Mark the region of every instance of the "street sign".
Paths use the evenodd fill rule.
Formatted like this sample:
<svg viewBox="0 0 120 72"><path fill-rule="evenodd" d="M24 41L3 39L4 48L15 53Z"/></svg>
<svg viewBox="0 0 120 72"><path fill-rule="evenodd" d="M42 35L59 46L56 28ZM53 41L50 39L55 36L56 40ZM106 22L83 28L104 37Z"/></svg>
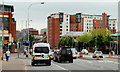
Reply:
<svg viewBox="0 0 120 72"><path fill-rule="evenodd" d="M3 44L7 44L7 40L3 40L2 43Z"/></svg>

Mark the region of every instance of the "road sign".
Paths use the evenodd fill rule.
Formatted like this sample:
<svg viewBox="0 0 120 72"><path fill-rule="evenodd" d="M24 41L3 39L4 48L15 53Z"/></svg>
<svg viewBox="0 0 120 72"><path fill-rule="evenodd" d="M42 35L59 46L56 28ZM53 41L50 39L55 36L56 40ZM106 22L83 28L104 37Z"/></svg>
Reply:
<svg viewBox="0 0 120 72"><path fill-rule="evenodd" d="M3 44L7 44L7 40L3 40L2 43Z"/></svg>

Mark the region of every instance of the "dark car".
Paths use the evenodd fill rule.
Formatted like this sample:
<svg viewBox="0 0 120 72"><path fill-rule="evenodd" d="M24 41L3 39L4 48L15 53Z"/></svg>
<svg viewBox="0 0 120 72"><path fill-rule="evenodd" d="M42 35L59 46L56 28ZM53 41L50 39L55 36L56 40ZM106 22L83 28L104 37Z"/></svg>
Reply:
<svg viewBox="0 0 120 72"><path fill-rule="evenodd" d="M57 56L58 54L59 56L59 51L61 50L55 50L53 54L53 61L58 61Z"/></svg>
<svg viewBox="0 0 120 72"><path fill-rule="evenodd" d="M61 48L58 55L57 56L58 62L61 63L61 61L69 61L69 63L73 63L73 57L72 53L71 48Z"/></svg>

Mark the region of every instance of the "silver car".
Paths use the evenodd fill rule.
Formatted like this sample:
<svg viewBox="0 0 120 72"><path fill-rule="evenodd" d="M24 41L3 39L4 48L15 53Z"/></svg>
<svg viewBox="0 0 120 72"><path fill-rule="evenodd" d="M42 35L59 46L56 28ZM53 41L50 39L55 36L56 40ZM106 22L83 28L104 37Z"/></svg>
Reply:
<svg viewBox="0 0 120 72"><path fill-rule="evenodd" d="M93 55L93 58L98 58L96 57L103 58L103 54L102 51L95 51Z"/></svg>

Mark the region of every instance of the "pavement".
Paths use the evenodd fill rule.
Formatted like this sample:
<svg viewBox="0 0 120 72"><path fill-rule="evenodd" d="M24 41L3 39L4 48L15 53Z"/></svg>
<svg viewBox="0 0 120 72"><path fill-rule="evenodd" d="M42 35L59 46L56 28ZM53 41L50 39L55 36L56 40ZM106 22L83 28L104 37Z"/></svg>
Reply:
<svg viewBox="0 0 120 72"><path fill-rule="evenodd" d="M11 59L7 62L5 58L4 59L2 62L2 66L1 64L2 67L1 67L3 71L6 70L25 70L25 62L21 60L16 60L17 56L17 54L15 53L13 54L11 54L10 58Z"/></svg>

